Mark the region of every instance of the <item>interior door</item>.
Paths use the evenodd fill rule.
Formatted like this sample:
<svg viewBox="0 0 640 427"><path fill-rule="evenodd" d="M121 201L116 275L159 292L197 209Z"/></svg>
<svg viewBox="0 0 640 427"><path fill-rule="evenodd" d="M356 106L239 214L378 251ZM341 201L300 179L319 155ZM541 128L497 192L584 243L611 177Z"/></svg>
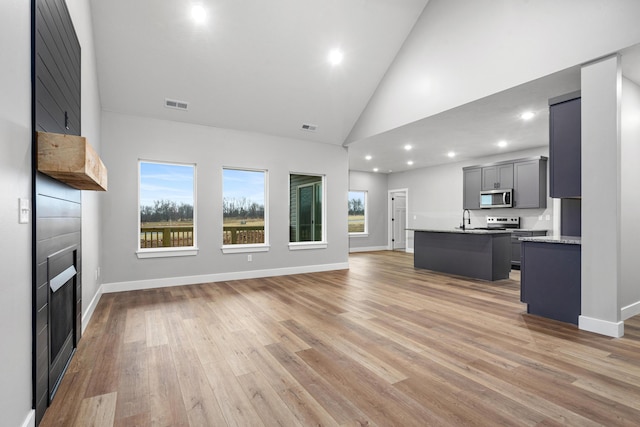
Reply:
<svg viewBox="0 0 640 427"><path fill-rule="evenodd" d="M398 193L393 193L391 198L392 204L392 219L391 217L392 225L392 250L406 250L406 195L403 191Z"/></svg>

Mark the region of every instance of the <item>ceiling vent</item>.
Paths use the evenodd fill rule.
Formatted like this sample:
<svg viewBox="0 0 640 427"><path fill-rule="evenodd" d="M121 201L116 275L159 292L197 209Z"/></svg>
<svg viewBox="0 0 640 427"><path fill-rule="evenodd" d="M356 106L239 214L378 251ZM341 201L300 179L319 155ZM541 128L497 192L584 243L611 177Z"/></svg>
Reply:
<svg viewBox="0 0 640 427"><path fill-rule="evenodd" d="M188 103L184 101L173 100L171 99L166 98L165 101L165 107L170 108L182 110L186 111L187 109L188 111Z"/></svg>
<svg viewBox="0 0 640 427"><path fill-rule="evenodd" d="M317 125L311 124L309 124L303 123L301 129L306 131L315 132L317 129Z"/></svg>

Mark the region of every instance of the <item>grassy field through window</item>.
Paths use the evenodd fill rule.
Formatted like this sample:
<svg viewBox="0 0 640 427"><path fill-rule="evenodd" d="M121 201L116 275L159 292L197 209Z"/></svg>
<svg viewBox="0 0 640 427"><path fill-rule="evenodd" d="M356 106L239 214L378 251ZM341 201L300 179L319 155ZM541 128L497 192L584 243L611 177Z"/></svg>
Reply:
<svg viewBox="0 0 640 427"><path fill-rule="evenodd" d="M364 215L348 215L348 232L350 233L365 232L365 219Z"/></svg>

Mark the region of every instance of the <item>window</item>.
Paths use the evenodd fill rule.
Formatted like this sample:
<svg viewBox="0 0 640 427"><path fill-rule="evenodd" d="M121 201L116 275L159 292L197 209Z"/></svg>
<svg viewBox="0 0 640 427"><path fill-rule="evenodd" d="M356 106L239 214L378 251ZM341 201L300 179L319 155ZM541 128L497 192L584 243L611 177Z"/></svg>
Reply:
<svg viewBox="0 0 640 427"><path fill-rule="evenodd" d="M267 175L266 171L260 170L248 170L223 168L223 252L247 252L265 250L268 246L266 205Z"/></svg>
<svg viewBox="0 0 640 427"><path fill-rule="evenodd" d="M195 203L195 165L139 161L139 237L138 258L163 256L196 255L196 226Z"/></svg>
<svg viewBox="0 0 640 427"><path fill-rule="evenodd" d="M349 234L356 235L365 235L368 233L367 214L367 191L349 191L348 196L348 228Z"/></svg>
<svg viewBox="0 0 640 427"><path fill-rule="evenodd" d="M323 203L324 193L324 176L312 175L290 174L290 243L304 243L301 245L290 245L290 249L319 248L326 247L326 243L324 226L325 211ZM322 242L320 245L313 243Z"/></svg>

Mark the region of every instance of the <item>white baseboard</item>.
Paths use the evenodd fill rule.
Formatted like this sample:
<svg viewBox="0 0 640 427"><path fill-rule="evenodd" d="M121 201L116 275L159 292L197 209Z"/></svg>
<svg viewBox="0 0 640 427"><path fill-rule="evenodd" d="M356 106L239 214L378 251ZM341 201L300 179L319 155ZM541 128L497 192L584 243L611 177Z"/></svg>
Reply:
<svg viewBox="0 0 640 427"><path fill-rule="evenodd" d="M637 302L626 306L621 309L621 319L624 320L628 319L637 315L640 314L640 301Z"/></svg>
<svg viewBox="0 0 640 427"><path fill-rule="evenodd" d="M35 427L35 409L34 411L33 409L29 411L29 413L22 424L22 427Z"/></svg>
<svg viewBox="0 0 640 427"><path fill-rule="evenodd" d="M88 325L90 320L99 301L103 293L103 285L101 285L87 308L87 309L82 315L82 334Z"/></svg>
<svg viewBox="0 0 640 427"><path fill-rule="evenodd" d="M389 246L374 246L372 247L363 247L349 248L349 252L351 253L362 252L383 251L389 250Z"/></svg>
<svg viewBox="0 0 640 427"><path fill-rule="evenodd" d="M612 322L580 315L578 325L579 329L588 331L611 337L619 338L624 335L624 322Z"/></svg>
<svg viewBox="0 0 640 427"><path fill-rule="evenodd" d="M147 289L197 284L215 282L278 276L309 273L327 271L349 269L348 262L341 263L296 267L280 268L264 270L256 270L236 272L201 275L143 280L123 282L105 283L101 286L102 293L108 293Z"/></svg>

